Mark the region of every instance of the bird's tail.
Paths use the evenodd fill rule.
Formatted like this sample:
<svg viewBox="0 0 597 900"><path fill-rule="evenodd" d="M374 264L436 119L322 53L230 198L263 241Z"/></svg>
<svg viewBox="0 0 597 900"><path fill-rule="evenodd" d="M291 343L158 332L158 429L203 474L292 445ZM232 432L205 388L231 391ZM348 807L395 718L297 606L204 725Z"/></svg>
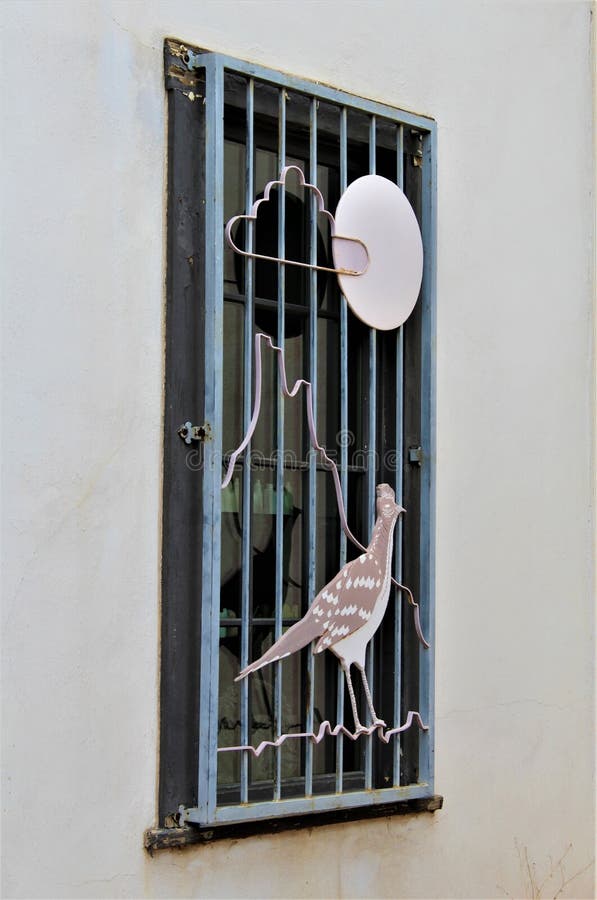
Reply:
<svg viewBox="0 0 597 900"><path fill-rule="evenodd" d="M307 617L294 624L258 659L244 668L234 680L238 682L249 674L269 664L286 657L306 646L322 633L321 625L315 621L315 617Z"/></svg>

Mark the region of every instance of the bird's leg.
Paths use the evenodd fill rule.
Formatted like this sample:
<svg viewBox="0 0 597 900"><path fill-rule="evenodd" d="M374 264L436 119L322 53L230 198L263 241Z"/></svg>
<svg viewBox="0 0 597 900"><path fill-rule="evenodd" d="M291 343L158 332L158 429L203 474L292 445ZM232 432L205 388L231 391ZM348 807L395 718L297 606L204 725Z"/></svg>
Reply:
<svg viewBox="0 0 597 900"><path fill-rule="evenodd" d="M355 663L361 674L367 702L370 712L373 726L387 727L385 721L378 718L374 708L372 698L367 679L365 669L359 663Z"/></svg>
<svg viewBox="0 0 597 900"><path fill-rule="evenodd" d="M361 723L358 716L356 701L353 687L350 674L350 666L343 661L341 663L347 682L354 720L355 727L357 735L362 732L367 730Z"/></svg>

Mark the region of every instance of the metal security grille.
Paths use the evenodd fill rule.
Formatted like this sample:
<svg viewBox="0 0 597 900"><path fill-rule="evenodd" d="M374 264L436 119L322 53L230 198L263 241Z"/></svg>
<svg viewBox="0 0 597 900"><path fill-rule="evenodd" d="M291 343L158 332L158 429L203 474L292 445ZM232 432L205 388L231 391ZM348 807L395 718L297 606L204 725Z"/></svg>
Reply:
<svg viewBox="0 0 597 900"><path fill-rule="evenodd" d="M400 519L395 538L394 573L420 600L423 631L433 641L434 304L435 130L431 120L249 64L167 41L166 82L170 95L169 318L181 338L177 349L170 341L167 363L162 715L161 813L171 812L177 790L184 821L208 825L408 800L433 794L433 650L421 651L405 601L394 591L382 626L368 650L367 674L380 715L391 725L403 723L408 709L418 710L430 731L411 729L383 744L374 733L353 742L342 737L289 741L256 757L248 751L222 752L226 746L251 745L294 731L316 732L322 721L351 723L343 673L330 653L315 658L309 648L236 684L233 677L302 616L319 589L356 553L340 530L331 476L309 445L303 399L283 400L275 358L264 353L263 413L251 444L238 460L230 488L220 490L223 468L248 427L253 403L254 334L266 331L284 351L290 380L303 377L312 383L318 436L340 467L344 501L352 530L366 545L374 520L376 484L389 481L408 514ZM401 185L419 217L426 251L422 294L411 318L396 332L377 332L361 324L348 309L335 278L323 272L243 259L224 248L223 233L226 219L245 212L285 165L297 165L320 190L332 212L346 186L363 174L378 173ZM267 213L237 231L237 243L264 254L331 265L330 236L316 214L315 199L291 181L272 195ZM200 415L209 439L186 454L168 443L176 415ZM200 652L166 646L186 626L188 642L197 639ZM182 548L173 549L179 529L176 514L188 523ZM174 722L185 752L163 736ZM168 405L168 381L175 386L176 403ZM193 305L180 322L180 302ZM182 585L181 565L194 585ZM189 796L195 757L196 788ZM165 559L177 554L178 569Z"/></svg>

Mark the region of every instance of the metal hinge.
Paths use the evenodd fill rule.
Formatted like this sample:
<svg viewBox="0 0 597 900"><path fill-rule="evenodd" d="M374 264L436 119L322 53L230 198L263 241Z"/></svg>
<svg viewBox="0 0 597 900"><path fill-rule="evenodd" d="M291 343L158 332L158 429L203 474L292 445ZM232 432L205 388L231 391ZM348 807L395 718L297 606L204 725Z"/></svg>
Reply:
<svg viewBox="0 0 597 900"><path fill-rule="evenodd" d="M209 439L211 435L211 429L209 423L205 423L202 425L194 425L190 422L186 422L176 431L186 444L191 444L193 441L202 442Z"/></svg>
<svg viewBox="0 0 597 900"><path fill-rule="evenodd" d="M409 463L421 467L424 457L423 451L421 447L417 446L418 447L410 447L408 450L408 459Z"/></svg>
<svg viewBox="0 0 597 900"><path fill-rule="evenodd" d="M189 70L198 69L205 65L204 58L205 54L200 53L196 53L191 49L182 45L181 46L181 55L184 62Z"/></svg>

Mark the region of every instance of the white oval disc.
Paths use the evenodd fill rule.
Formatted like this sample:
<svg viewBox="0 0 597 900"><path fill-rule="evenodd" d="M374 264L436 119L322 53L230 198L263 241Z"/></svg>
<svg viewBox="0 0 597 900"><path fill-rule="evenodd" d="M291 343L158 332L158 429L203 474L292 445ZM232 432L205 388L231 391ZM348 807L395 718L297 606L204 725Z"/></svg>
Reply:
<svg viewBox="0 0 597 900"><path fill-rule="evenodd" d="M359 238L366 246L369 257L369 266L363 275L338 275L341 289L354 314L366 324L379 330L390 330L402 325L414 308L421 286L423 267L423 249L420 229L413 209L402 190L390 180L377 175L366 175L352 182L341 197L335 215L336 232L339 237ZM332 241L335 268L355 268L351 261L351 253L354 260L354 245L340 239Z"/></svg>

